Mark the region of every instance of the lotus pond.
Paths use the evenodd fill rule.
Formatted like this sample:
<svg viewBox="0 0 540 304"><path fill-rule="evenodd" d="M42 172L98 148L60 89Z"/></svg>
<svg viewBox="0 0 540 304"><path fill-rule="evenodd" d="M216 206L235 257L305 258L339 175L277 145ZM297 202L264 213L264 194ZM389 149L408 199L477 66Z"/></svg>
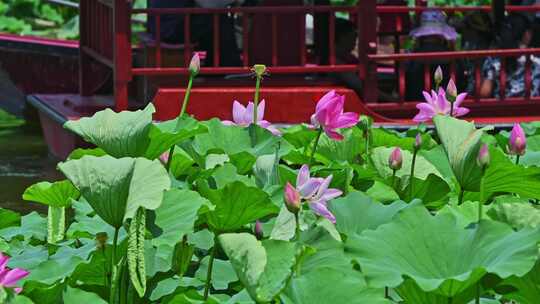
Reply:
<svg viewBox="0 0 540 304"><path fill-rule="evenodd" d="M62 181L36 183L24 191L23 200L44 205L46 216L34 212L23 216L3 208L0 235L0 303L359 303L454 304L481 303L538 303L540 298L540 267L538 246L540 239L540 123L516 124L512 131L496 131L452 116L464 115L468 110L460 106L461 96L451 88L427 94L416 120L425 121L402 133L373 126L371 118L343 112L343 97L331 91L318 102L311 124L279 128L264 120L264 101L259 102L258 90L264 70L256 70L257 91L253 104L232 103L233 121L198 121L183 112L172 121L154 122L152 103L142 110L116 113L108 109L88 118L67 122L66 127L97 147L92 149L78 149L56 167L63 177ZM189 101L189 89L183 104Z"/></svg>

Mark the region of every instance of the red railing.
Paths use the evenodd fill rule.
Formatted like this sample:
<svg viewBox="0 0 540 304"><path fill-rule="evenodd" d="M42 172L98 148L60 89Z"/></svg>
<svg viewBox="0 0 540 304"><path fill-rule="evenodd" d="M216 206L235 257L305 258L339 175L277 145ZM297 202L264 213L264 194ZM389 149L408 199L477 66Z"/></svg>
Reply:
<svg viewBox="0 0 540 304"><path fill-rule="evenodd" d="M80 87L81 95L86 96L93 95L95 89L91 84L92 65L96 62L111 69L113 73L116 110L126 110L128 105L128 84L131 80L132 54L130 39L130 13L131 5L129 1L123 0L80 0L80 66Z"/></svg>
<svg viewBox="0 0 540 304"><path fill-rule="evenodd" d="M422 7L376 6L376 0L362 0L357 7L311 6L244 7L223 9L183 8L155 9L131 9L127 0L81 0L81 9L85 14L81 13L81 53L110 66L113 62L115 73L115 90L116 110L127 109L127 85L133 75L146 76L156 76L188 74L188 69L184 66L163 66L162 52L164 47L160 36L161 16L178 14L184 16L184 44L180 51L186 64L195 50L191 42L191 16L202 14L212 15L213 41L213 66L201 68L201 75L248 73L251 55L248 49L251 38L248 29L252 19L258 16L271 16L270 22L271 36L263 38L270 41L271 57L269 69L272 74L296 74L354 72L364 81L364 92L362 98L367 104L377 101L377 61L392 61L396 63L396 67L400 97L399 105L403 104L405 87L404 66L403 62L411 60L429 60L444 59L452 61L452 67L459 59L478 59L475 64L476 93L474 97L476 102L480 102L478 91L480 72L480 59L491 56L512 57L524 55L540 54L539 49L521 50L501 50L408 54L377 55L377 35L405 35L402 16L395 15L396 31L392 33L377 33L375 25L377 21L377 14L417 13L432 8ZM299 53L300 62L296 65L284 65L280 63L278 52L279 47L278 18L283 15L301 15L299 25L301 33L305 33L305 15L310 13L314 16L327 15L327 36L328 58L318 58L329 63L325 64L310 60L307 54L308 48L305 39L301 39L299 49L290 51ZM131 15L139 15L154 16L156 30L154 64L134 67L131 61L130 23ZM337 12L349 13L352 20L357 20L359 36L359 64L336 64L334 40L335 17ZM244 28L242 39L242 66L232 67L220 67L220 15L235 14L240 18ZM479 7L445 7L437 8L449 13L476 11L490 11L491 7L481 6ZM540 11L540 6L507 6L506 11ZM530 100L530 60L526 75L526 95L523 99ZM91 11L91 3L99 3L110 9L107 13ZM108 27L112 27L112 35L95 39L96 32L100 35L107 31ZM425 80L431 80L427 67L423 76ZM500 89L504 93L505 81L501 81ZM105 21L99 26L95 25L100 18ZM432 81L425 81L427 90ZM106 47L113 45L112 52ZM90 28L89 19L94 20ZM501 80L506 77L503 70ZM108 45L109 40L114 43Z"/></svg>
<svg viewBox="0 0 540 304"><path fill-rule="evenodd" d="M531 97L532 74L531 59L530 55L536 55L540 56L540 48L533 48L529 49L488 50L421 53L394 54L386 55L368 55L371 64L381 61L395 61L401 63L411 61L420 61L425 62L423 74L418 76L424 78L424 90L428 91L431 90L432 76L429 61L444 60L450 62L451 78L455 79L456 68L457 60L468 59L474 61L474 91L472 96L475 102L480 102L481 71L483 59L490 57L496 57L501 59L501 67L499 75L499 95L504 98L506 95L506 81L507 75L504 67L507 58L525 56L526 61L524 78L525 88L523 99L529 101L540 100L540 97ZM398 87L400 99L400 103L404 102L405 91L406 87L405 68L405 64L399 64L399 83Z"/></svg>

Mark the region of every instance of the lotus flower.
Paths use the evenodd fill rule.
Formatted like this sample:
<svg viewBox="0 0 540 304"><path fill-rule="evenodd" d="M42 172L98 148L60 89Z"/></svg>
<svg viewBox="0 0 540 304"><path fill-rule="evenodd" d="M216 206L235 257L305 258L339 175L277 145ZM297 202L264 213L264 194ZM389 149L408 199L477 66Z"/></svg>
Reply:
<svg viewBox="0 0 540 304"><path fill-rule="evenodd" d="M393 170L397 170L401 169L403 161L401 149L399 147L395 147L397 148L394 148L389 157L388 164L389 162L389 167Z"/></svg>
<svg viewBox="0 0 540 304"><path fill-rule="evenodd" d="M288 181L285 187L284 196L284 197L287 209L291 212L293 213L297 213L300 209L301 205L301 199L299 191L297 191Z"/></svg>
<svg viewBox="0 0 540 304"><path fill-rule="evenodd" d="M263 231L261 222L257 220L255 224L254 230L256 238L258 239L262 239L263 237Z"/></svg>
<svg viewBox="0 0 540 304"><path fill-rule="evenodd" d="M438 66L434 74L434 80L437 86L441 83L443 79L443 75L442 68L439 66Z"/></svg>
<svg viewBox="0 0 540 304"><path fill-rule="evenodd" d="M477 161L478 165L483 168L484 167L488 166L490 162L490 157L489 148L487 144L483 144L480 149L478 154Z"/></svg>
<svg viewBox="0 0 540 304"><path fill-rule="evenodd" d="M338 189L328 188L333 176L331 175L325 178L314 178L310 177L309 168L307 165L303 165L300 170L297 178L295 191L299 194L301 199L306 201L313 212L328 219L334 224L336 221L335 216L327 209L327 202L339 196L343 193Z"/></svg>
<svg viewBox="0 0 540 304"><path fill-rule="evenodd" d="M192 58L190 62L189 69L190 73L192 76L196 76L199 73L200 69L200 58L198 53L195 53Z"/></svg>
<svg viewBox="0 0 540 304"><path fill-rule="evenodd" d="M520 124L516 123L515 123L511 132L509 142L509 153L513 155L518 155L522 156L525 154L526 150L526 137L524 132Z"/></svg>
<svg viewBox="0 0 540 304"><path fill-rule="evenodd" d="M433 117L437 115L449 115L451 110L451 103L447 100L445 91L440 87L438 93L433 90L431 91L431 95L425 91L423 93L426 102L417 104L416 108L421 111L413 118L413 121L418 122L424 122L432 120ZM454 101L453 115L451 116L458 117L463 116L469 113L469 109L460 106L466 97L468 93L462 93L457 95L455 103Z"/></svg>
<svg viewBox="0 0 540 304"><path fill-rule="evenodd" d="M233 103L233 121L227 121L229 120L222 121L223 124L228 125L235 125L244 127L248 126L254 122L253 115L253 111L254 103L250 101L246 107L245 107L236 100ZM266 129L275 135L280 135L281 133L278 129L271 125L271 123L265 120L263 120L265 108L265 100L262 100L259 104L257 110L257 124L261 127Z"/></svg>
<svg viewBox="0 0 540 304"><path fill-rule="evenodd" d="M451 78L447 86L446 93L450 102L457 101L457 94L458 96L457 88L454 81Z"/></svg>
<svg viewBox="0 0 540 304"><path fill-rule="evenodd" d="M357 124L359 120L359 114L351 112L343 113L344 109L345 95L339 95L333 90L323 96L317 103L315 112L311 118L311 122L314 127L318 128L322 127L325 133L331 138L335 140L342 140L344 137L336 131L337 129L348 128Z"/></svg>
<svg viewBox="0 0 540 304"><path fill-rule="evenodd" d="M30 273L25 270L20 268L10 269L6 266L10 258L2 253L0 253L0 286L9 288L14 287L17 282L28 275ZM16 293L21 293L19 292L23 289L19 287L15 287L14 289Z"/></svg>

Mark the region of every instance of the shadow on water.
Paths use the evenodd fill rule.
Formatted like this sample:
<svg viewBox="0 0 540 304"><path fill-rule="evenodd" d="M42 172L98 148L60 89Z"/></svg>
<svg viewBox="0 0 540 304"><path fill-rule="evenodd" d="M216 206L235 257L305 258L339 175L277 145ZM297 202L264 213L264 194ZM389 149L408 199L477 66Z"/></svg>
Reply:
<svg viewBox="0 0 540 304"><path fill-rule="evenodd" d="M22 199L22 195L25 189L36 182L45 181L52 181L61 179L61 175L56 169L56 161L49 157L46 144L39 130L30 130L27 128L21 127L10 129L0 129L0 207L10 209L21 213L26 214L32 211L46 212L46 206L29 202Z"/></svg>

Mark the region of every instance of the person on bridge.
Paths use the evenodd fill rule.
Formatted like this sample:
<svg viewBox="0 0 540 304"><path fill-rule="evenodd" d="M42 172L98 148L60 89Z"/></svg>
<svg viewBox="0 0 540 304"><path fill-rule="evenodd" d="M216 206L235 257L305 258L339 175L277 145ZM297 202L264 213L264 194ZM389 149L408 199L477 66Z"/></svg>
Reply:
<svg viewBox="0 0 540 304"><path fill-rule="evenodd" d="M446 23L446 16L442 11L435 9L423 11L420 20L420 26L414 29L410 32L410 36L414 39L415 44L413 49L413 53L433 52L454 51L454 43L457 37L457 33L455 29ZM425 88L424 83L424 73L425 65L429 65L429 70L432 76L437 66L441 66L443 70L443 83L447 83L450 78L450 62L446 60L429 60L421 61L415 60L407 63L406 70L406 100L423 100L422 92ZM456 77L455 81L459 91L463 91L465 82L464 77L463 68L460 62L456 62Z"/></svg>
<svg viewBox="0 0 540 304"><path fill-rule="evenodd" d="M506 83L506 89L504 96L500 96L500 75L502 67L501 58L489 57L485 60L482 70L483 80L480 92L480 96L484 98L495 97L495 98L508 97L523 97L525 93L525 74L527 57L523 56L518 58L508 57L505 61ZM497 38L496 48L503 49L512 49L534 47L538 47L538 42L540 33L537 32L539 28L537 24L531 24L527 16L520 14L513 14L508 16ZM540 96L540 58L531 54L530 58L531 62L531 77L532 81L531 90L531 96ZM531 30L536 27L536 31Z"/></svg>

